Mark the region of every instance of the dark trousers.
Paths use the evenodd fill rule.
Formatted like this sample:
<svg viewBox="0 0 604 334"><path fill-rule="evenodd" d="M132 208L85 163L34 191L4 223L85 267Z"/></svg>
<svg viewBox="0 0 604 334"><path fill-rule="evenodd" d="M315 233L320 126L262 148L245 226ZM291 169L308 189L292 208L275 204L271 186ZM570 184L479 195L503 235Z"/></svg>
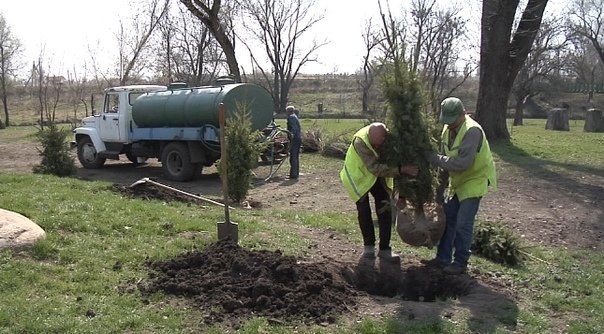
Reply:
<svg viewBox="0 0 604 334"><path fill-rule="evenodd" d="M375 246L376 238L369 198L369 194L373 196L375 203L375 208L378 217L379 231L379 250L385 250L390 249L390 245L392 225L391 209L389 204L390 196L385 186L383 177L378 179L366 195L356 202L359 224L365 246Z"/></svg>
<svg viewBox="0 0 604 334"><path fill-rule="evenodd" d="M301 139L297 138L293 137L290 143L290 178L298 178L299 174L299 156L301 144Z"/></svg>

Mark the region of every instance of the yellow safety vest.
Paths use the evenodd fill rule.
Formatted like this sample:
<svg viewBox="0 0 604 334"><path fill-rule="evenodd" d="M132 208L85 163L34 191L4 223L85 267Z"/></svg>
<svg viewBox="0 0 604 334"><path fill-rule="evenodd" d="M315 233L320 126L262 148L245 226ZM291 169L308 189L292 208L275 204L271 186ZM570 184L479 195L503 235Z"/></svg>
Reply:
<svg viewBox="0 0 604 334"><path fill-rule="evenodd" d="M497 188L496 173L495 166L489 145L481 126L470 117L466 115L465 122L461 125L451 148L447 144L449 136L449 129L447 125L444 126L442 134L443 142L443 150L444 154L450 157L456 157L459 153L459 147L468 129L475 127L479 128L483 134L482 137L482 142L471 166L464 171L458 172L449 172L450 179L449 186L449 197L453 197L456 193L460 201L468 198L481 197L485 195L488 191L488 185L492 186L495 191Z"/></svg>
<svg viewBox="0 0 604 334"><path fill-rule="evenodd" d="M378 154L373 148L369 141L368 132L369 134L369 126L367 126L362 128L354 134L353 140L347 151L344 166L340 173L340 178L351 199L356 202L368 192L377 180L377 176L370 172L363 162L361 158L354 147L354 142L356 138L360 138L373 153L378 158ZM392 191L394 182L392 177L385 177L387 190Z"/></svg>

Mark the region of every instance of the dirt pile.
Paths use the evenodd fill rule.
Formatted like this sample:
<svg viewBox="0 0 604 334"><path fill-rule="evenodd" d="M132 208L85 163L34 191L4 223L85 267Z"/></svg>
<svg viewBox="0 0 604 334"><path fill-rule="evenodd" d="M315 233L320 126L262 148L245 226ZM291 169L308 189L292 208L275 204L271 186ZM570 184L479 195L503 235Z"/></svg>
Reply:
<svg viewBox="0 0 604 334"><path fill-rule="evenodd" d="M205 324L221 324L237 328L242 322L251 317L261 316L277 323L333 323L340 315L356 309L356 297L367 294L391 297L399 297L406 300L429 301L468 294L475 281L466 275L455 276L445 275L437 268L422 266L412 266L403 272L400 264L364 260L355 265L343 263L307 263L290 256L284 256L280 251L248 250L228 241L218 241L199 251L187 253L166 261L148 263L151 270L149 282L140 286L144 293L161 291L189 299L192 304L207 312L204 319Z"/></svg>
<svg viewBox="0 0 604 334"><path fill-rule="evenodd" d="M210 244L201 250L186 253L169 260L148 263L150 270L150 280L138 286L146 294L160 291L185 298L205 312L204 323L209 324L219 324L236 328L249 317L262 316L276 323L332 323L344 313L356 310L357 296L371 295L401 298L405 300L424 301L458 297L469 294L476 281L466 275L452 276L444 274L440 268L419 265L415 262L393 263L363 259L357 263L335 261L325 257L322 262L301 260L291 256L285 256L279 251L249 250L227 240ZM134 187L114 185L109 189L136 198L197 202L193 199L152 185L145 184Z"/></svg>
<svg viewBox="0 0 604 334"><path fill-rule="evenodd" d="M193 304L208 311L204 321L208 324L239 321L254 316L263 316L277 322L302 322L333 323L337 316L355 304L354 297L358 292L338 274L337 270L321 264L301 263L294 257L282 255L280 251L249 251L229 241L220 241L209 245L201 251L190 252L167 261L149 263L152 278L150 283L145 289L148 293L162 290L167 293L190 298Z"/></svg>

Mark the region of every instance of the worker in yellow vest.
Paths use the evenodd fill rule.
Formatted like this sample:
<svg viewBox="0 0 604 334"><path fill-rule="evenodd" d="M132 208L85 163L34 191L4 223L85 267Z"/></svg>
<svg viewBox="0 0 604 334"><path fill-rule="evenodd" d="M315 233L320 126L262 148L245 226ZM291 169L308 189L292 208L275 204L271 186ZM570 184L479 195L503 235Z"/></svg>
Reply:
<svg viewBox="0 0 604 334"><path fill-rule="evenodd" d="M474 223L481 199L488 191L490 185L496 191L496 173L495 166L489 145L481 126L466 113L462 101L455 97L449 97L442 101L439 121L443 124L441 154L429 153L428 158L431 164L438 166L449 173L449 185L444 207L446 219L446 226L445 231L439 243L437 253L435 258L424 263L442 268L446 274L461 274L466 272L471 251Z"/></svg>
<svg viewBox="0 0 604 334"><path fill-rule="evenodd" d="M351 199L356 203L359 224L363 239L364 247L362 258L367 259L375 259L375 245L376 239L369 198L369 192L373 196L378 219L379 231L379 247L378 258L390 262L399 262L400 258L391 251L390 243L392 226L392 219L389 201L392 195L393 185L393 178L404 174L410 176L417 176L419 167L408 165L393 167L378 162L380 149L386 137L387 131L385 124L376 122L362 128L355 133L351 144L347 151L344 166L340 174L340 178Z"/></svg>

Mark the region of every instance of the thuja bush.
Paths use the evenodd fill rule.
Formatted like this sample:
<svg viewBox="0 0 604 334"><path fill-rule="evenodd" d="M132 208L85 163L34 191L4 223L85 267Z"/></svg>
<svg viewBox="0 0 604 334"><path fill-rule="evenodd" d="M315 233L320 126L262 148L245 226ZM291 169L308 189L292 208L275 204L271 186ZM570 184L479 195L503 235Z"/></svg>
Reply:
<svg viewBox="0 0 604 334"><path fill-rule="evenodd" d="M438 183L436 169L431 167L425 157L425 152L435 150L435 144L431 139L435 131L436 123L433 117L425 112L426 100L416 73L412 72L401 58L386 66L381 79L382 89L388 104L387 125L390 130L382 149L382 158L384 162L392 166L403 165L418 165L420 174L415 178L411 178L404 175L396 178L396 186L400 195L410 201L417 213L424 214L424 205L433 201L436 187Z"/></svg>
<svg viewBox="0 0 604 334"><path fill-rule="evenodd" d="M257 166L259 156L266 146L257 140L260 135L257 131L252 131L251 122L251 116L247 108L239 107L236 113L226 119L225 139L227 146L227 172L228 190L230 199L236 202L240 202L246 198L251 185L252 170Z"/></svg>
<svg viewBox="0 0 604 334"><path fill-rule="evenodd" d="M524 257L521 251L521 247L520 240L514 236L511 230L499 223L493 222L489 222L477 221L474 230L472 249L475 253L492 261L510 266L517 266L523 263Z"/></svg>
<svg viewBox="0 0 604 334"><path fill-rule="evenodd" d="M69 176L75 172L75 164L73 156L71 155L67 141L67 137L69 134L69 130L61 129L54 124L50 124L45 128L40 130L37 134L37 138L43 148L38 152L42 158L42 160L40 164L33 167L33 173L50 174L58 176Z"/></svg>

